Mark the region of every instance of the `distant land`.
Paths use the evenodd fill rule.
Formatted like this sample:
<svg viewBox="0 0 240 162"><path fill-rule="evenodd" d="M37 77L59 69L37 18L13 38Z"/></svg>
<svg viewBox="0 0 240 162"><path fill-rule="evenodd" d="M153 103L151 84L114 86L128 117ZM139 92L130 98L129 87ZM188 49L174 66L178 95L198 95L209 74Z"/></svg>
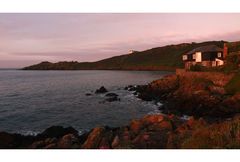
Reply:
<svg viewBox="0 0 240 162"><path fill-rule="evenodd" d="M169 45L161 47L154 48L143 51L135 52L109 58L94 62L79 62L75 61L69 62L65 61L61 62L53 63L47 61L39 63L40 64L33 65L23 68L23 70L160 70L173 71L177 68L182 68L183 66L182 58L182 54L200 46L210 45L214 44L222 48L225 41L206 41L208 42L194 43L196 42L188 43L183 43L175 45Z"/></svg>

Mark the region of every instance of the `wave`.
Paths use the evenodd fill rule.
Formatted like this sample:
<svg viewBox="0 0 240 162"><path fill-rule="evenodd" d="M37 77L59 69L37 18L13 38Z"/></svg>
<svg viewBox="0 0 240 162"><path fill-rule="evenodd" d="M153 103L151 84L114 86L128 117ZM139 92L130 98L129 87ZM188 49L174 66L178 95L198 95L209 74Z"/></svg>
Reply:
<svg viewBox="0 0 240 162"><path fill-rule="evenodd" d="M39 134L40 133L42 132L28 130L20 130L22 131L18 131L15 133L20 134L26 136L35 136Z"/></svg>
<svg viewBox="0 0 240 162"><path fill-rule="evenodd" d="M26 136L36 136L41 133L43 133L39 131L25 130L21 130L16 132L12 132L10 133L15 133L20 134ZM84 129L79 129L77 130L78 132L79 137L80 136L87 132L91 131L90 130Z"/></svg>

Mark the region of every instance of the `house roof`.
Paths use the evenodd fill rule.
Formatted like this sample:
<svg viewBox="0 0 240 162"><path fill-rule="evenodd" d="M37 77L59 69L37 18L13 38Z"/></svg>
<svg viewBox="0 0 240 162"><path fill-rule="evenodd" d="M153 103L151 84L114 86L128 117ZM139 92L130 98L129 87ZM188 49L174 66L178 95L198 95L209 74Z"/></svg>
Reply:
<svg viewBox="0 0 240 162"><path fill-rule="evenodd" d="M223 51L223 49L218 47L219 46L213 45L206 45L208 46L204 46L196 48L188 52L187 55L192 54L198 52L218 52Z"/></svg>

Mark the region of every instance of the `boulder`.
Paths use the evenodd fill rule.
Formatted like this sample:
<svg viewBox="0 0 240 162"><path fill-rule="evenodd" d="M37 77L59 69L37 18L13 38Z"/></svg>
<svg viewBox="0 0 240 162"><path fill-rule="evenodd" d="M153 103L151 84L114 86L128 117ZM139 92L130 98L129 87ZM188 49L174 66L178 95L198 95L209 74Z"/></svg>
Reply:
<svg viewBox="0 0 240 162"><path fill-rule="evenodd" d="M33 149L37 149L44 148L46 146L44 140L40 140L40 141L33 142L30 146L29 148Z"/></svg>
<svg viewBox="0 0 240 162"><path fill-rule="evenodd" d="M12 148L14 145L14 139L15 141L14 135L4 132L0 132L0 148Z"/></svg>
<svg viewBox="0 0 240 162"><path fill-rule="evenodd" d="M136 93L138 98L139 98L145 101L152 101L153 99L153 97L150 93L146 92L145 93L143 92L141 93Z"/></svg>
<svg viewBox="0 0 240 162"><path fill-rule="evenodd" d="M112 147L113 148L117 148L115 147L119 146L120 140L118 135L116 135L113 140L111 145Z"/></svg>
<svg viewBox="0 0 240 162"><path fill-rule="evenodd" d="M50 144L44 147L44 149L56 149L57 148L57 144L55 143L51 143L53 144Z"/></svg>
<svg viewBox="0 0 240 162"><path fill-rule="evenodd" d="M209 86L209 91L214 94L224 95L226 93L224 87L216 86Z"/></svg>
<svg viewBox="0 0 240 162"><path fill-rule="evenodd" d="M147 116L143 117L142 122L145 124L153 124L158 123L164 120L164 116L162 115L145 115Z"/></svg>
<svg viewBox="0 0 240 162"><path fill-rule="evenodd" d="M57 142L57 138L46 138L48 139L44 139L46 140L44 141L46 145L53 144L51 143L56 143Z"/></svg>
<svg viewBox="0 0 240 162"><path fill-rule="evenodd" d="M109 142L109 137L105 137L101 139L99 146L100 149L110 149L111 148Z"/></svg>
<svg viewBox="0 0 240 162"><path fill-rule="evenodd" d="M100 142L105 130L103 127L97 127L93 129L88 136L87 140L86 140L82 146L82 148L87 149L94 149L98 148Z"/></svg>
<svg viewBox="0 0 240 162"><path fill-rule="evenodd" d="M13 134L4 132L0 132L0 148L6 148L4 149L11 148L25 148L33 142L35 138L34 136L24 136L20 134Z"/></svg>
<svg viewBox="0 0 240 162"><path fill-rule="evenodd" d="M45 131L38 135L36 136L39 138L59 138L67 134L73 134L77 136L78 135L78 131L71 127L63 128L65 127L59 126L54 126L47 128Z"/></svg>
<svg viewBox="0 0 240 162"><path fill-rule="evenodd" d="M106 99L104 100L108 102L120 101L120 97L119 99L117 96L112 96L114 97L110 97Z"/></svg>
<svg viewBox="0 0 240 162"><path fill-rule="evenodd" d="M130 124L130 131L131 131L136 134L140 132L140 131L143 126L142 122L138 120L132 120Z"/></svg>
<svg viewBox="0 0 240 162"><path fill-rule="evenodd" d="M117 97L119 96L115 93L108 93L104 96L109 97Z"/></svg>
<svg viewBox="0 0 240 162"><path fill-rule="evenodd" d="M95 91L96 94L105 93L109 91L103 86L101 87Z"/></svg>
<svg viewBox="0 0 240 162"><path fill-rule="evenodd" d="M125 86L124 90L132 91L136 91L136 86L130 85L126 87Z"/></svg>
<svg viewBox="0 0 240 162"><path fill-rule="evenodd" d="M29 147L29 148L38 149L42 148L49 149L58 148L57 145L57 138L46 138L46 139L34 141Z"/></svg>
<svg viewBox="0 0 240 162"><path fill-rule="evenodd" d="M78 140L77 136L76 138L75 135L71 134L68 134L64 136L59 140L58 144L58 148L66 148L64 149L69 148L79 148L80 146Z"/></svg>

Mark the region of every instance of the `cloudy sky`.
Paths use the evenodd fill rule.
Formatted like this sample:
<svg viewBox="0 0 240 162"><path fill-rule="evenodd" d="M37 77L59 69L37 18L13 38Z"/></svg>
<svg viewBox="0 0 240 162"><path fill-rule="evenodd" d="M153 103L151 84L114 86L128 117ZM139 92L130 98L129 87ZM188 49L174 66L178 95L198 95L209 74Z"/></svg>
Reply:
<svg viewBox="0 0 240 162"><path fill-rule="evenodd" d="M0 14L0 68L15 68L22 67L44 61L50 61L54 62L61 61L94 61L109 57L128 53L130 49L139 50L143 50L170 44L196 41L197 42L212 40L218 40L235 41L240 40L240 14L162 14L157 14Z"/></svg>

